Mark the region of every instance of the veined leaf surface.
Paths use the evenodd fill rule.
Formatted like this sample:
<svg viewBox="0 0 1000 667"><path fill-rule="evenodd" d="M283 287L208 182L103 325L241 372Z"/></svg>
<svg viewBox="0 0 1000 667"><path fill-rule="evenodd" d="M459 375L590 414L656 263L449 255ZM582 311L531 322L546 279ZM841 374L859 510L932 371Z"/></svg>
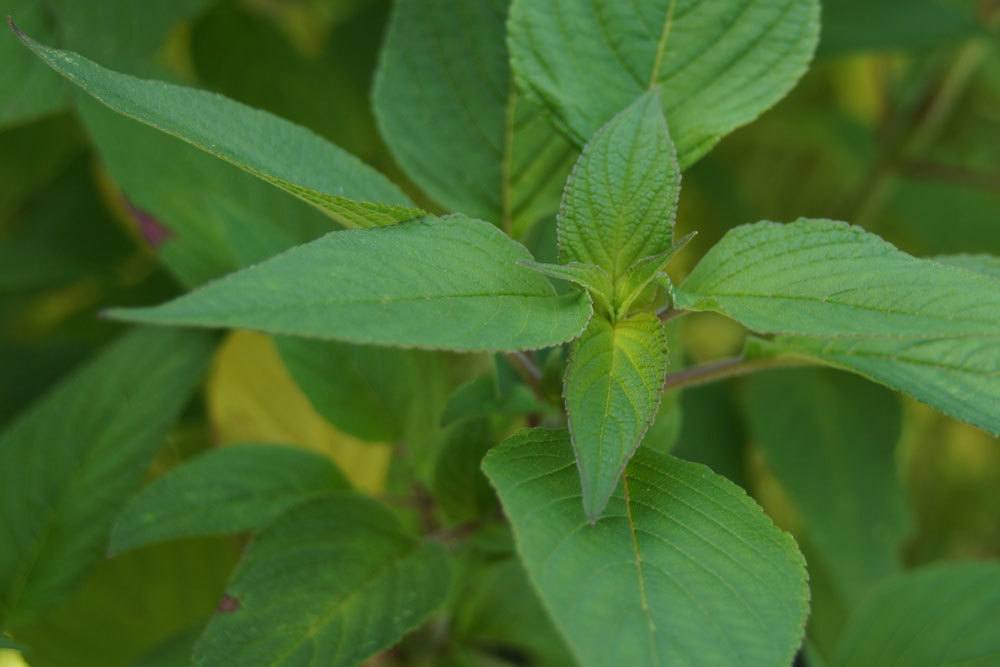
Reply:
<svg viewBox="0 0 1000 667"><path fill-rule="evenodd" d="M554 346L578 336L592 314L589 298L581 294L557 295L547 279L517 263L531 257L527 250L490 224L455 215L444 218L427 218L376 229L337 231L213 283L160 307L112 311L113 316L123 319L178 326L234 327L295 336L331 339L364 344L461 350L515 350Z"/></svg>
<svg viewBox="0 0 1000 667"><path fill-rule="evenodd" d="M1000 280L992 275L909 256L874 235L842 223L823 220L801 220L787 225L765 222L736 228L706 255L677 291L677 307L722 312L757 332L781 334L763 347L810 357L866 376L895 389L904 391L950 415L998 434L1000 430L1000 305Z"/></svg>
<svg viewBox="0 0 1000 667"><path fill-rule="evenodd" d="M598 128L648 90L658 85L662 90L663 105L682 167L690 166L728 132L751 121L782 98L804 73L819 40L819 0L654 0L637 4L615 0L515 0L511 11L510 34L512 65L519 82L547 106L580 144L589 139Z"/></svg>
<svg viewBox="0 0 1000 667"><path fill-rule="evenodd" d="M592 526L580 507L581 491L567 432L534 430L521 432L487 455L483 467L499 494L514 531L521 558L554 621L583 667L618 665L666 667L670 665L768 667L789 664L802 636L808 598L804 564L792 538L776 528L744 491L700 465L642 449L634 457L604 516Z"/></svg>

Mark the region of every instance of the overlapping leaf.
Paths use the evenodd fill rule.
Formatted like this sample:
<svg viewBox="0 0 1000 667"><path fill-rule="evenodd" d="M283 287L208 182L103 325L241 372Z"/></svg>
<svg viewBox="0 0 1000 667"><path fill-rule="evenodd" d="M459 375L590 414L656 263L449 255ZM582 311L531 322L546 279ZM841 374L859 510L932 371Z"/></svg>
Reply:
<svg viewBox="0 0 1000 667"><path fill-rule="evenodd" d="M581 144L614 115L654 86L662 87L663 105L682 166L691 165L728 132L751 121L783 97L804 72L817 43L819 31L819 0L656 0L638 5L618 0L556 0L544 4L530 0L515 0L511 11L510 34L512 65L520 83L541 100Z"/></svg>
<svg viewBox="0 0 1000 667"><path fill-rule="evenodd" d="M509 0L491 0L471 3L464 0L404 0L395 3L374 91L375 108L383 136L408 175L444 207L499 224L519 237L539 219L556 213L562 185L577 150L554 129L538 105L528 101L515 90L509 71L505 25Z"/></svg>
<svg viewBox="0 0 1000 667"><path fill-rule="evenodd" d="M950 415L997 433L1000 427L1000 319L1000 280L990 275L909 256L873 235L842 223L819 220L802 220L786 225L764 222L735 229L710 251L678 290L677 303L680 308L717 311L737 320L756 332L782 334L764 347L811 357L861 374L927 402Z"/></svg>
<svg viewBox="0 0 1000 667"><path fill-rule="evenodd" d="M139 79L109 70L75 53L47 47L18 32L24 44L52 68L100 102L117 112L179 138L313 204L347 226L369 227L393 223L419 215L406 196L385 178L352 156L307 130L262 111L255 110L215 94L156 81Z"/></svg>
<svg viewBox="0 0 1000 667"><path fill-rule="evenodd" d="M393 515L375 502L352 494L313 501L291 510L256 537L226 589L227 603L216 613L195 648L195 665L204 666L221 664L306 666L320 664L338 667L354 666L381 650L391 646L444 602L452 579L447 554L439 544L425 543L405 533Z"/></svg>
<svg viewBox="0 0 1000 667"><path fill-rule="evenodd" d="M521 556L535 587L575 656L584 667L689 665L695 667L737 664L746 667L788 665L800 642L808 597L803 560L790 537L778 530L742 490L701 466L642 449L633 459L603 518L592 526L580 507L581 489L566 431L523 431L487 455L483 467L496 488L513 527Z"/></svg>
<svg viewBox="0 0 1000 667"><path fill-rule="evenodd" d="M586 324L592 311L585 295L557 295L546 278L516 264L531 257L527 250L491 225L459 216L443 218L428 218L376 229L336 232L227 277L157 308L112 311L114 316L124 319L171 325L249 328L271 333L340 340L362 344L464 350L514 350L552 346L576 337Z"/></svg>

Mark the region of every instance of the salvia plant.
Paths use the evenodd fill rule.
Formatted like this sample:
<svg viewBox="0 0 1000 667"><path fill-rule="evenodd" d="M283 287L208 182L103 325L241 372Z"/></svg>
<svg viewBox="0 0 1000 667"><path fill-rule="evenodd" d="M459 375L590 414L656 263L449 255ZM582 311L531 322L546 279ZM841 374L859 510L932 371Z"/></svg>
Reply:
<svg viewBox="0 0 1000 667"><path fill-rule="evenodd" d="M104 183L186 293L151 307L169 288L103 311L104 317L133 327L10 421L0 436L0 625L8 657L32 664L262 665L631 666L975 666L1000 665L1000 567L988 561L902 570L896 550L909 525L892 448L900 433L897 392L982 431L1000 433L1000 260L988 255L912 256L862 227L827 219L754 222L729 229L689 270L673 262L700 230L674 231L684 174L733 131L754 121L791 91L812 62L821 30L820 0L396 0L383 40L361 26L352 43L381 44L371 98L378 132L394 159L385 175L309 129L206 89L165 82L144 40L209 3L13 1L0 66L21 88L2 111L6 123L71 107L100 156ZM730 409L714 382L743 378L746 434L765 455L751 499L743 477L712 458ZM695 320L734 322L745 331L740 355L692 360L698 336L681 330ZM165 465L161 446L209 412L222 447L196 447ZM188 405L213 356L207 409ZM284 397L269 417L247 395ZM308 422L312 449L286 446ZM101 663L105 642L130 647ZM59 627L98 627L87 640ZM690 453L699 428L706 450ZM220 345L219 329L241 330ZM801 184L782 181L790 199Z"/></svg>

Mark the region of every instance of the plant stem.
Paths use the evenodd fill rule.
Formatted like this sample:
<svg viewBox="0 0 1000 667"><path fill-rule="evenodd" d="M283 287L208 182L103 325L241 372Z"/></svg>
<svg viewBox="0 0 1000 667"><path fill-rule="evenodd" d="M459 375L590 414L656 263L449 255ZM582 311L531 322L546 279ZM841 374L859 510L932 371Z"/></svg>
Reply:
<svg viewBox="0 0 1000 667"><path fill-rule="evenodd" d="M664 324L674 319L682 317L691 313L691 311L674 309L673 307L669 307L657 313L660 319Z"/></svg>
<svg viewBox="0 0 1000 667"><path fill-rule="evenodd" d="M523 352L511 352L506 355L508 360L524 382L537 392L539 391L541 381L543 376L541 371L530 357Z"/></svg>
<svg viewBox="0 0 1000 667"><path fill-rule="evenodd" d="M809 360L792 357L768 357L748 360L742 357L731 357L695 366L667 375L662 390L677 390L702 385L748 374L767 369L813 365Z"/></svg>

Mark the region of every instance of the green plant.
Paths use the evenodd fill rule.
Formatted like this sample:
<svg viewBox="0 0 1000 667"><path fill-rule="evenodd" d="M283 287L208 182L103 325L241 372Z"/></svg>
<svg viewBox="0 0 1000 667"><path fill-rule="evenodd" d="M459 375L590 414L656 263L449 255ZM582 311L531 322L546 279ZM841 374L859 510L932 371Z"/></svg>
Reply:
<svg viewBox="0 0 1000 667"><path fill-rule="evenodd" d="M401 169L392 180L309 129L211 92L121 73L94 61L156 74L153 57L128 41L86 59L89 15L62 3L13 2L11 27L25 47L8 59L18 75L43 82L2 112L32 116L72 102L128 208L185 294L158 306L106 308L105 318L138 325L16 419L0 434L0 625L37 664L63 664L48 625L55 610L73 617L72 596L102 553L160 555L161 542L211 556L189 604L152 603L165 615L152 640L128 649L129 660L166 638L146 664L256 665L440 664L445 665L790 665L799 653L812 664L993 664L999 655L1000 571L996 564L941 565L904 575L894 554L908 521L891 449L901 430L894 390L992 434L1000 433L1000 259L985 254L916 258L863 228L823 218L733 227L675 284L666 269L693 237L674 234L683 174L729 133L749 123L786 96L806 71L820 38L819 0L585 1L396 0L381 54L372 98L378 128ZM337 429L334 459L272 440L201 451L142 486L142 479L209 363L217 336L203 329L251 330L273 336L284 367L318 414ZM755 494L800 539L805 553L736 482L670 452L679 441L680 391L779 367L747 380L746 427L789 499L768 502L766 483ZM750 331L739 355L688 365L680 324L711 311ZM357 439L394 445L387 481L367 495L346 459ZM150 32L197 13L205 2L149 16ZM232 567L234 535L252 535L221 591L213 574ZM724 398L701 415L708 422L727 415ZM381 445L362 445L360 457L373 465ZM811 598L808 559L817 611L805 633ZM259 349L240 363L268 365ZM73 85L71 95L42 63ZM816 445L822 460L801 452Z"/></svg>

